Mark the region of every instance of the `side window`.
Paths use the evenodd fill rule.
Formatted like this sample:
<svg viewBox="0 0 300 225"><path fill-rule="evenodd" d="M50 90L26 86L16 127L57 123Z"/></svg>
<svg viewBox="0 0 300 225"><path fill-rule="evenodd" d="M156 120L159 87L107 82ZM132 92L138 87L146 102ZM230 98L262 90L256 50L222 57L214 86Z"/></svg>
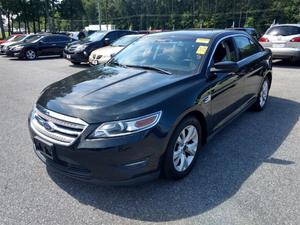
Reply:
<svg viewBox="0 0 300 225"><path fill-rule="evenodd" d="M226 61L232 61L236 62L237 61L237 57L235 49L233 42L231 38L230 38L221 42L217 47L213 56L213 60L215 64L216 63Z"/></svg>
<svg viewBox="0 0 300 225"><path fill-rule="evenodd" d="M57 40L55 41L62 42L67 42L71 39L69 37L61 36L57 36Z"/></svg>
<svg viewBox="0 0 300 225"><path fill-rule="evenodd" d="M51 41L51 37L46 37L41 40L46 43L52 42Z"/></svg>
<svg viewBox="0 0 300 225"><path fill-rule="evenodd" d="M110 39L110 43L111 43L117 39L118 39L118 37L117 32L112 32L108 33L106 37Z"/></svg>
<svg viewBox="0 0 300 225"><path fill-rule="evenodd" d="M260 49L258 45L256 44L251 40L249 38L240 36L241 37L234 37L235 42L239 52L239 60L245 59L246 58L256 53L260 52Z"/></svg>

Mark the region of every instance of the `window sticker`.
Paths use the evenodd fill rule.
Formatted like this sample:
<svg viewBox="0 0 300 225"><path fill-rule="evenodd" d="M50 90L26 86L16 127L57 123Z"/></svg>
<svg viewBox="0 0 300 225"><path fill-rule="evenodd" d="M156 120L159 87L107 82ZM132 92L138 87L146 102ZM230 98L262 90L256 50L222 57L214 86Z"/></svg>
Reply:
<svg viewBox="0 0 300 225"><path fill-rule="evenodd" d="M200 55L204 55L206 52L208 48L208 46L199 46L196 52L196 54Z"/></svg>
<svg viewBox="0 0 300 225"><path fill-rule="evenodd" d="M207 44L210 42L210 39L204 38L197 38L196 41L196 43L200 43Z"/></svg>

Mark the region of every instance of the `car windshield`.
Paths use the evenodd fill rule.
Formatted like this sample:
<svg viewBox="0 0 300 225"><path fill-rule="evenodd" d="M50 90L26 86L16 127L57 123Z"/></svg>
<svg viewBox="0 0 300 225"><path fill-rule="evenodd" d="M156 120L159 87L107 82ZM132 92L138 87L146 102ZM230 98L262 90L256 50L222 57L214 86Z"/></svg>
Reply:
<svg viewBox="0 0 300 225"><path fill-rule="evenodd" d="M183 36L161 35L154 35L142 38L128 46L111 60L110 64L115 64L121 66L146 68L151 68L163 70L176 74L195 73L199 67L208 48L207 43L199 43L197 38L187 36Z"/></svg>
<svg viewBox="0 0 300 225"><path fill-rule="evenodd" d="M139 35L127 35L119 39L112 43L112 46L117 47L123 47L127 46L132 43L140 37L142 36Z"/></svg>
<svg viewBox="0 0 300 225"><path fill-rule="evenodd" d="M19 41L22 41L26 36L27 35L22 35L17 37L13 40L17 42Z"/></svg>
<svg viewBox="0 0 300 225"><path fill-rule="evenodd" d="M284 36L295 35L300 34L300 27L296 26L277 26L275 27L271 27L266 33L267 35L276 36Z"/></svg>
<svg viewBox="0 0 300 225"><path fill-rule="evenodd" d="M93 41L99 41L104 37L107 32L96 32L87 37L82 40L87 41L95 42Z"/></svg>
<svg viewBox="0 0 300 225"><path fill-rule="evenodd" d="M31 35L33 36L29 36L25 41L26 42L34 42L34 41L39 39L43 36L39 35Z"/></svg>

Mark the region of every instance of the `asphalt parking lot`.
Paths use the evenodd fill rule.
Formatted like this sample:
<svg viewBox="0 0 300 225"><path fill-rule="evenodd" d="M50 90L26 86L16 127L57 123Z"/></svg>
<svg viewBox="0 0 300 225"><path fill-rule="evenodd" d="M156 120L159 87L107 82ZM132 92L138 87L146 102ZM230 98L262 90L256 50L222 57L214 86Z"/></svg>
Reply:
<svg viewBox="0 0 300 225"><path fill-rule="evenodd" d="M62 58L50 58L33 61L19 61L0 56L0 224L50 224L127 224L160 223L164 224L251 225L259 224L300 225L300 121L300 65L279 62L275 64L273 72L273 84L268 105L265 111L258 113L249 111L245 113L215 137L202 151L196 166L188 177L178 182L159 180L142 185L129 187L106 187L79 182L57 174L46 168L34 154L27 127L27 117L34 102L43 88L49 84L88 67L84 66L75 67Z"/></svg>

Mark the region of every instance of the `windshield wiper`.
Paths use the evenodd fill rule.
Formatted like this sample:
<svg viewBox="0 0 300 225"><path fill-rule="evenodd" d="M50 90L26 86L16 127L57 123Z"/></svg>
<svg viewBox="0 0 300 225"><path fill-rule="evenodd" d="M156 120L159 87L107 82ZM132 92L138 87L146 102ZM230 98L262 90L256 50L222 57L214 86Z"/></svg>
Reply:
<svg viewBox="0 0 300 225"><path fill-rule="evenodd" d="M126 67L131 67L144 69L148 70L152 70L160 72L166 74L171 75L172 73L166 70L155 67L150 66L134 65L126 65Z"/></svg>

